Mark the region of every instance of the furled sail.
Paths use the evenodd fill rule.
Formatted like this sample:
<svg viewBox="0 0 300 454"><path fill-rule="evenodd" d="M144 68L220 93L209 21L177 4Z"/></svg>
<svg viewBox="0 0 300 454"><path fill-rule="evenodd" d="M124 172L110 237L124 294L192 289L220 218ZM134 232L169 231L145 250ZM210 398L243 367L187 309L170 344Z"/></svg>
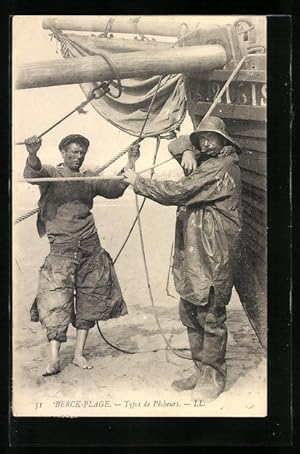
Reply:
<svg viewBox="0 0 300 454"><path fill-rule="evenodd" d="M145 79L122 79L122 86L123 89L122 94L118 99L108 94L100 99L96 99L92 101L92 105L99 114L109 122L123 131L134 136L138 136L148 111L148 109L161 76L155 76ZM146 137L162 135L178 129L184 119L186 111L186 102L184 84L183 78L181 74L163 76L150 113L143 135ZM87 56L97 56L103 54L103 47L100 45L105 42L101 37L70 34L64 34L59 31L54 31L53 35L60 42L62 55L66 58L73 58ZM98 85L95 83L82 83L81 87L86 96ZM109 55L106 47L105 52ZM112 86L111 91L115 90Z"/></svg>

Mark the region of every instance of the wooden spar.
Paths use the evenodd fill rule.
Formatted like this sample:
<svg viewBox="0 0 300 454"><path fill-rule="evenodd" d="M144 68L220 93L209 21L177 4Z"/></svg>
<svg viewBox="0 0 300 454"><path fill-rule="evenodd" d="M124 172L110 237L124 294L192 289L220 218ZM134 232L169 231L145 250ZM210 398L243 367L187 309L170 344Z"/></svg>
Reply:
<svg viewBox="0 0 300 454"><path fill-rule="evenodd" d="M192 46L184 48L174 48L158 51L154 53L142 52L110 54L109 58L119 73L122 80L126 78L149 77L156 75L199 72L222 68L226 62L226 53L223 47L217 43L213 45ZM99 56L90 56L71 59L46 61L34 63L26 63L16 68L16 89L24 89L53 86L57 85L76 84L88 82L96 82L108 80L116 78L111 68L104 59Z"/></svg>
<svg viewBox="0 0 300 454"><path fill-rule="evenodd" d="M23 179L18 182L37 183L53 182L80 181L104 180L124 180L123 176L101 176L97 175L97 176L65 177L51 177L31 178ZM151 166L136 173L141 174L160 166L164 164L169 162L175 158L172 156L166 160Z"/></svg>
<svg viewBox="0 0 300 454"><path fill-rule="evenodd" d="M132 39L116 38L110 39L112 38L89 36L84 36L85 40L84 42L86 47L94 46L102 50L110 52L125 52L148 51L155 51L165 49L169 49L173 43L168 42L164 42L152 40L142 40ZM73 34L69 34L70 40L74 39L75 43L78 35ZM81 34L81 40L83 37Z"/></svg>
<svg viewBox="0 0 300 454"><path fill-rule="evenodd" d="M20 183L24 182L31 183L39 183L68 182L68 181L75 182L82 181L113 180L123 180L125 179L121 176L117 176L111 175L113 176L105 176L107 177L99 176L95 176L67 177L48 177L28 178L19 180Z"/></svg>
<svg viewBox="0 0 300 454"><path fill-rule="evenodd" d="M197 16L165 16L145 16L141 17L119 16L87 16L78 18L74 17L65 17L58 18L47 18L42 23L43 29L50 29L84 31L104 32L109 25L109 32L116 33L122 33L152 35L169 36L177 37L189 32L200 28L204 33L210 30L218 27L216 24L208 23L205 18Z"/></svg>

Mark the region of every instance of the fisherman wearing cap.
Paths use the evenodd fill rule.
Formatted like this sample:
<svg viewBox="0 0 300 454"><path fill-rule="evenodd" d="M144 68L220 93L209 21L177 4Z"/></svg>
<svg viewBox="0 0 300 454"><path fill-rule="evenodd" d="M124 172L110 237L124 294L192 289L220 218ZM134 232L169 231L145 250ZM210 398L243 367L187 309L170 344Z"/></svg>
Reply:
<svg viewBox="0 0 300 454"><path fill-rule="evenodd" d="M64 162L55 167L48 165L43 165L37 155L42 140L34 136L25 141L28 155L24 171L24 178L59 177L69 177L70 181L38 183L40 190L39 211L37 225L40 237L47 234L50 245L50 252L40 270L37 296L31 310L31 318L34 322L39 320L45 328L50 347L50 361L43 376L52 375L60 372L60 359L59 355L61 343L66 341L68 325L72 322L77 331L73 364L85 369L91 368L83 354L84 348L89 330L95 325L95 321L118 317L127 313L127 309L110 256L101 245L99 239L92 211L94 197L99 196L111 199L121 197L129 183L122 180L103 180L71 181L71 177L86 176L94 176L90 171L80 172L90 141L80 134L72 134L62 139L59 146ZM125 168L130 168L139 156L138 148L133 146L129 153L128 163Z"/></svg>
<svg viewBox="0 0 300 454"><path fill-rule="evenodd" d="M174 381L173 385L178 391L192 389L194 398L207 402L215 399L223 392L226 382L226 370L225 357L227 340L226 307L230 300L233 286L233 274L239 247L239 239L241 226L240 209L240 176L239 159L240 147L227 133L222 119L211 116L204 119L195 131L189 136L182 136L170 143L169 151L181 164L187 175L178 181L157 181L137 175L133 170L127 170L124 174L125 180L131 184L136 193L162 204L178 206L175 239L175 250L173 260L173 275L176 289L180 296L179 311L181 320L187 329L192 358L195 364L195 372L189 377Z"/></svg>

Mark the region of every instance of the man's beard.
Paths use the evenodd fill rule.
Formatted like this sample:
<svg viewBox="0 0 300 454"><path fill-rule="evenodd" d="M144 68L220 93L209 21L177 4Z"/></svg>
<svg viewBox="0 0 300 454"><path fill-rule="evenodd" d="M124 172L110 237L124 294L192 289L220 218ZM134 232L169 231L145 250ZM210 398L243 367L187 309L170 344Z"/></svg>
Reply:
<svg viewBox="0 0 300 454"><path fill-rule="evenodd" d="M220 147L213 147L215 148L211 148L201 149L200 154L200 156L205 157L205 156L209 157L213 157L217 156L220 152L222 148Z"/></svg>

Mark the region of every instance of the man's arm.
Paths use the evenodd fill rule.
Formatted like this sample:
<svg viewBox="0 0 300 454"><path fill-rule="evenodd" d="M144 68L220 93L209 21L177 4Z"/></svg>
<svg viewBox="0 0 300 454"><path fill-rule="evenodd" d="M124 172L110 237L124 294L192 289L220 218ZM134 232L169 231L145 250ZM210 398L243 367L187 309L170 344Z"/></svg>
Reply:
<svg viewBox="0 0 300 454"><path fill-rule="evenodd" d="M41 140L35 136L25 140L26 148L28 152L28 155L23 173L24 178L36 178L52 176L54 169L50 166L43 166L40 160L37 155L37 153L41 146ZM35 184L34 182L30 184Z"/></svg>
<svg viewBox="0 0 300 454"><path fill-rule="evenodd" d="M93 192L94 196L98 195L109 199L113 199L121 197L125 191L128 186L128 183L121 179L119 180L108 179L110 178L104 180L93 181Z"/></svg>
<svg viewBox="0 0 300 454"><path fill-rule="evenodd" d="M41 169L41 163L38 157L37 158L37 153L41 146L41 139L36 136L33 136L25 140L25 142L26 148L28 152L28 156L27 161L29 165L33 170L38 171Z"/></svg>
<svg viewBox="0 0 300 454"><path fill-rule="evenodd" d="M193 174L178 181L166 180L168 181L161 181L144 178L131 171L124 172L125 177L129 183L133 185L134 191L138 194L144 196L164 205L190 205L196 203L208 203L232 195L235 185L234 181L230 178L218 161L213 164L205 164L202 169L198 168Z"/></svg>
<svg viewBox="0 0 300 454"><path fill-rule="evenodd" d="M129 184L123 180L112 180L109 179L105 180L96 181L93 183L94 193L95 196L98 195L111 199L118 198L122 196ZM128 160L125 168L121 170L118 175L122 175L124 171L134 168L136 160L140 157L140 148L139 144L135 144L129 149L128 154Z"/></svg>
<svg viewBox="0 0 300 454"><path fill-rule="evenodd" d="M179 163L184 170L185 174L189 174L194 171L197 167L197 159L199 152L195 148L190 141L189 135L182 135L177 138L170 143L168 149L171 154Z"/></svg>

